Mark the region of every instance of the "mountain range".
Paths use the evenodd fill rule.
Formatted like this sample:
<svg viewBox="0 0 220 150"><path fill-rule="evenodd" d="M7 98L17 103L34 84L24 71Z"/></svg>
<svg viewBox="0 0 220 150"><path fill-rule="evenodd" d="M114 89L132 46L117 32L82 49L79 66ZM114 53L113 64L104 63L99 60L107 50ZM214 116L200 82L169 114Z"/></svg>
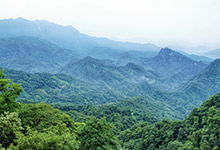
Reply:
<svg viewBox="0 0 220 150"><path fill-rule="evenodd" d="M210 96L219 92L220 88L220 84L219 59L214 60L195 55L191 55L176 51L169 48L161 48L152 44L143 44L114 41L109 39L93 37L81 33L71 26L62 26L42 20L30 21L22 18L14 19L0 20L0 67L5 69L7 76L17 82L22 84L25 90L21 96L20 101L26 102L28 98L36 102L44 102L52 104L73 105L104 105L112 103L117 106L121 106L124 101L128 99L136 106L145 109L140 105L140 101L130 100L137 96L148 101L154 101L168 110L173 118L182 118L195 107L199 105ZM150 108L150 102L146 108ZM133 110L135 107L129 107Z"/></svg>
<svg viewBox="0 0 220 150"><path fill-rule="evenodd" d="M7 76L17 82L23 85L25 91L22 95L21 100L32 99L37 102L43 101L52 104L57 104L55 103L71 105L73 104L82 105L88 104L91 105L103 104L122 101L136 96L149 97L145 99L149 99L164 103L174 110L172 114L176 114L177 118L183 118L182 115L186 114L196 106L200 105L204 100L214 93L218 93L220 89L220 72L219 74L220 66L219 59L208 65L205 69L185 83L180 86L178 90L171 92L165 92L156 87L148 81L131 81L131 78L137 77L146 73L143 68L136 68L138 66L131 63L123 67L111 66L106 65L108 69L107 71L102 69L96 75L94 70L91 70L91 77L89 74L87 79L86 74L90 73L90 70L79 70L80 76L75 76L75 77L63 74L35 73L27 73L19 71L7 70L6 71ZM88 57L81 60L87 60L88 64L92 65L96 64L105 67L102 60L98 60ZM147 72L152 79L155 78L155 81L159 82L160 78L151 72ZM98 69L95 67L91 67L90 65L89 69ZM79 67L85 69L85 64ZM118 75L121 70L124 74ZM85 75L85 79L81 76ZM123 77L127 77L125 81ZM126 76L126 74L131 76Z"/></svg>
<svg viewBox="0 0 220 150"><path fill-rule="evenodd" d="M64 26L53 23L46 20L37 20L31 21L20 17L15 19L4 19L0 20L0 38L14 37L25 36L32 37L36 37L40 39L43 39L57 45L57 46L62 48L71 50L85 57L88 56L93 56L91 57L106 59L106 52L108 57L119 57L120 55L124 55L128 53L133 55L133 54L144 57L151 57L156 56L160 49L160 47L150 43L141 44L137 43L116 41L105 38L94 37L79 32L78 30L71 26ZM183 53L192 59L199 61L212 61L208 58L203 56L192 55L185 53Z"/></svg>
<svg viewBox="0 0 220 150"><path fill-rule="evenodd" d="M61 47L75 51L80 52L78 53L83 54L97 47L105 47L122 51L136 50L143 51L158 51L160 48L152 44L142 44L125 42L121 42L110 40L106 38L102 38L92 37L85 34L80 33L78 30L71 26L63 26L43 20L30 21L23 18L19 18L15 19L9 19L1 20L0 23L0 37L5 38L5 37L28 36L37 37L51 42Z"/></svg>

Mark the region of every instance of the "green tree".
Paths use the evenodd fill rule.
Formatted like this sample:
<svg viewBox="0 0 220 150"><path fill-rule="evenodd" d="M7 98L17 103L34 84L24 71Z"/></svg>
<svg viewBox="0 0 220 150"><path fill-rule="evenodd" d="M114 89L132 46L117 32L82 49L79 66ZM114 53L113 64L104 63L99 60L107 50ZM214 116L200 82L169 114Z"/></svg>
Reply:
<svg viewBox="0 0 220 150"><path fill-rule="evenodd" d="M22 91L22 87L20 85L13 82L9 79L5 79L5 75L4 75L3 71L0 71L0 114L2 114L4 112L12 112L20 105L15 101L18 96L19 96Z"/></svg>
<svg viewBox="0 0 220 150"><path fill-rule="evenodd" d="M92 117L86 124L82 130L80 131L80 135L79 133L81 143L80 150L113 150L118 149L119 143L114 133L114 128L111 124L107 123L105 119L104 118L100 119L95 119L97 118Z"/></svg>
<svg viewBox="0 0 220 150"><path fill-rule="evenodd" d="M51 106L46 104L41 103L39 104L23 104L20 110L19 111L19 117L21 118L22 122L22 126L26 128L29 127L30 127L35 130L41 131L46 128L48 128L52 126L56 126L58 124L65 123L67 127L74 131L75 129L75 122L66 114L57 109L52 108Z"/></svg>
<svg viewBox="0 0 220 150"><path fill-rule="evenodd" d="M16 137L16 133L21 131L23 129L21 125L21 121L18 117L18 114L15 112L10 113L8 112L3 113L5 114L1 114L0 119L0 145L3 145L1 146L7 148L10 144L14 143L14 141Z"/></svg>
<svg viewBox="0 0 220 150"><path fill-rule="evenodd" d="M35 131L29 130L27 134L28 135L25 135L21 133L17 134L17 141L16 139L17 144L15 145L11 145L10 148L12 150L75 150L79 148L79 141L76 140L76 135L70 131L71 130L67 128L65 124L58 124L60 125L49 127L51 128L46 129L42 132Z"/></svg>

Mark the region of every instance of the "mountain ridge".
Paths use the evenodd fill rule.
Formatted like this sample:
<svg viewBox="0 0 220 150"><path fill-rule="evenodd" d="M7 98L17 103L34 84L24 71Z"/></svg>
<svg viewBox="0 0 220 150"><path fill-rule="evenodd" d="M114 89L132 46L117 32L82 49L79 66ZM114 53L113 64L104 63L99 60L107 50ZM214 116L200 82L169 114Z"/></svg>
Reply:
<svg viewBox="0 0 220 150"><path fill-rule="evenodd" d="M154 51L158 51L160 48L152 44L146 44L148 43L143 44L128 42L122 42L110 40L106 38L93 37L79 32L78 30L71 26L64 26L49 22L49 21L42 20L38 20L30 21L26 19L20 18L16 19L12 19L0 20L0 37L15 36L36 36L54 43L61 47L77 51L83 53L93 48L94 47L102 47L117 48L121 50L139 50ZM16 28L16 27L20 29L19 31L13 29Z"/></svg>

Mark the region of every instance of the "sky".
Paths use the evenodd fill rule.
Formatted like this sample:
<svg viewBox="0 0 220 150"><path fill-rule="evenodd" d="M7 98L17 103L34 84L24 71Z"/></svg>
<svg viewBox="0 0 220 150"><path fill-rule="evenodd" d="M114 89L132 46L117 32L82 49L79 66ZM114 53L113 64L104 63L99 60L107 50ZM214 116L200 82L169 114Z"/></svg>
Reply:
<svg viewBox="0 0 220 150"><path fill-rule="evenodd" d="M64 25L72 25L81 32L91 35L101 37L107 37L115 40L130 41L144 43L152 43L162 47L169 47L194 53L201 53L210 50L220 48L220 0L0 0L0 19L13 18L21 17L32 20L46 20Z"/></svg>

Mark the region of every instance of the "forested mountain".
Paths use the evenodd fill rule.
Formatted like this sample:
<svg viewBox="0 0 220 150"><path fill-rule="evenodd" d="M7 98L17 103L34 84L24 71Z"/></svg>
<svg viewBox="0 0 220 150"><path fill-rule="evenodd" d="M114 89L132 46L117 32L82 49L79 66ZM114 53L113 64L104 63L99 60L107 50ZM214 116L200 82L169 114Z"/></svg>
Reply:
<svg viewBox="0 0 220 150"><path fill-rule="evenodd" d="M0 41L0 66L6 68L20 70L28 72L49 72L54 73L58 71L66 64L71 60L78 60L78 56L71 51L66 49L61 48L51 43L41 39L33 37L13 37L9 38L1 38Z"/></svg>
<svg viewBox="0 0 220 150"><path fill-rule="evenodd" d="M52 104L58 103L67 104L98 104L114 102L126 98L126 96L116 91L112 90L107 87L103 86L95 85L78 80L66 75L62 74L37 73L33 74L20 71L10 70L5 70L6 76L10 78L17 83L22 84L24 91L21 95L21 100L30 99L34 102L44 102Z"/></svg>
<svg viewBox="0 0 220 150"><path fill-rule="evenodd" d="M55 109L48 105L42 103L40 104L24 104L16 102L16 100L22 91L21 86L15 83L8 79L4 79L4 74L0 72L0 116L0 149L21 150L44 150L48 149L59 150L57 149L70 150L68 149L74 150L78 149L82 150L90 148L101 149L119 149L120 146L112 125L106 122L105 119L100 119L92 118L88 121L84 123L79 123L75 122L67 115L56 109ZM100 145L96 145L94 139L99 141Z"/></svg>
<svg viewBox="0 0 220 150"><path fill-rule="evenodd" d="M220 90L220 59L217 59L214 61L209 65L200 73L194 77L188 82L181 87L179 95L182 95L184 92L184 98L189 99L194 99L194 101L200 101L200 102L206 99L211 95L213 95L219 92Z"/></svg>
<svg viewBox="0 0 220 150"><path fill-rule="evenodd" d="M91 117L95 117L100 118L105 117L107 121L113 123L118 130L123 130L127 129L131 127L135 124L139 122L146 122L150 124L153 123L166 119L170 120L181 119L183 118L183 115L168 105L160 101L152 100L151 98L144 96L146 97L136 97L126 100L120 101L120 102L101 105L93 106L95 105L53 105L54 107L59 109L68 114L76 121L80 121L81 122L87 120Z"/></svg>
<svg viewBox="0 0 220 150"><path fill-rule="evenodd" d="M190 149L215 150L220 149L219 132L220 124L219 120L220 116L219 108L220 94L214 96L197 109L193 109L199 106L209 97L216 94L220 91L220 59L212 60L206 57L188 54L167 48L160 48L154 45L115 41L104 38L93 37L81 33L71 26L62 26L43 20L30 21L23 18L0 20L0 66L5 72L0 71L0 149L21 150L31 149L36 150L44 150L49 148L55 150L61 149L66 150L70 149L89 150L148 150L179 150Z"/></svg>
<svg viewBox="0 0 220 150"><path fill-rule="evenodd" d="M131 82L142 82L144 81L155 82L153 81L159 77L152 71L146 71L144 68L133 63L129 63L124 66L117 66L113 64L109 63L109 61L105 60L101 60L90 57L87 57L82 59L77 62L72 62L68 64L62 69L61 73L67 74L79 79L89 81L101 82L110 83L118 81L119 82L124 82L122 81Z"/></svg>
<svg viewBox="0 0 220 150"><path fill-rule="evenodd" d="M206 65L204 63L195 61L179 53L168 48L162 48L157 56L150 59L148 59L144 62L145 66L145 68L152 70L159 74L160 74L164 77L170 77L179 73L183 73L188 70L190 72L185 74L191 77L198 73L200 71L205 68Z"/></svg>
<svg viewBox="0 0 220 150"><path fill-rule="evenodd" d="M100 84L100 85L108 87L110 89L117 91L122 94L130 97L131 96L135 96L148 95L152 93L156 90L157 90L154 86L155 82L159 82L159 78L157 74L156 74L152 71L147 71L142 67L132 63L128 63L127 65L123 66L117 66L113 64L106 63L106 60L100 60L89 57L85 57L87 58L82 59L77 62L67 64L63 69L61 72L62 73L70 75L75 78L88 82L95 84Z"/></svg>
<svg viewBox="0 0 220 150"><path fill-rule="evenodd" d="M143 63L145 67L146 70L151 70L161 76L163 80L163 84L168 85L164 89L170 90L175 89L181 84L188 80L201 71L208 65L202 62L195 61L179 53L168 48L162 48L157 56L146 60Z"/></svg>
<svg viewBox="0 0 220 150"><path fill-rule="evenodd" d="M215 150L220 149L219 127L220 125L220 95L216 95L204 103L200 108L194 109L186 119L182 121L163 121L155 124L149 125L143 124L138 124L130 129L125 131L120 134L120 138L123 142L124 147L130 150L143 150L147 149L152 150L150 149L159 150L166 150L199 149L209 150L213 149Z"/></svg>
<svg viewBox="0 0 220 150"><path fill-rule="evenodd" d="M73 121L73 119L68 115L46 104L25 104L16 102L16 100L22 92L21 86L8 79L4 79L4 75L1 71L0 76L0 130L0 149L16 150L35 149L44 150L49 148L56 150L60 149L67 150L71 149L74 150L100 149L105 150L113 149L118 150L122 149L137 150L153 149L157 150L196 149L220 149L219 143L220 109L220 95L213 96L199 108L193 110L189 116L184 121L164 121L152 124L148 124L157 121L154 117L160 116L159 112L154 112L157 116L153 116L150 114L139 118L135 115L146 111L142 109L143 103L150 110L156 111L161 105L156 102L155 104L150 101L148 102L139 98L135 101L139 101L140 105L133 104L132 101L127 101L123 102L117 106L112 104L108 105L103 105L101 109L87 106L74 106L68 107L58 106L71 115L77 115L73 118L83 121L81 123ZM129 106L136 108L136 110L132 112L124 106L130 107ZM76 114L72 110L79 110L83 115ZM97 119L92 116L100 117L107 116L107 122L105 118ZM129 121L134 124L134 126L130 127ZM117 126L117 131L115 128L111 123ZM167 112L165 108L162 112L163 113ZM91 111L87 111L89 107L90 107ZM140 118L141 122L137 123Z"/></svg>
<svg viewBox="0 0 220 150"><path fill-rule="evenodd" d="M30 99L35 103L38 102L43 102L51 104L72 105L72 104L81 105L95 105L108 103L117 102L127 99L131 99L131 103L133 103L131 110L138 109L133 106L136 106L144 110L144 105L141 106L139 101L132 100L134 96L140 96L147 97L143 103L144 104L146 103L149 108L149 100L154 101L160 105L160 110L163 110L162 106L168 112L163 116L166 118L183 118L183 114L175 110L175 108L170 107L168 103L172 101L171 97L166 98L166 93L161 93L146 83L137 84L133 84L119 85L127 82L121 82L117 84L119 87L110 88L109 86L101 84L88 83L64 74L35 73L34 74L11 70L5 70L7 77L18 83L22 84L24 88L24 92L20 95L19 101L26 102ZM164 117L159 117L156 119L163 118ZM160 111L157 113L161 113ZM150 98L153 97L154 99ZM115 105L121 105L120 104Z"/></svg>
<svg viewBox="0 0 220 150"><path fill-rule="evenodd" d="M157 75L152 72L148 71L137 65L130 63L125 66L121 67L109 64L108 60L99 60L89 57L86 58L82 59L67 68L73 71L73 77L63 74L57 74L41 73L33 74L10 70L6 70L7 76L11 78L15 81L22 84L25 90L21 97L23 99L31 99L37 102L43 101L52 104L58 103L61 104L76 104L80 105L85 104L101 104L121 101L127 98L131 98L135 96L148 96L150 99L164 103L171 107L176 111L180 113L177 117L181 118L196 106L197 106L208 97L217 93L220 89L219 76L218 78L219 73L213 73L219 70L218 59L212 63L202 72L183 85L180 89L174 92L163 92L154 86L154 82L158 82L160 81Z"/></svg>

